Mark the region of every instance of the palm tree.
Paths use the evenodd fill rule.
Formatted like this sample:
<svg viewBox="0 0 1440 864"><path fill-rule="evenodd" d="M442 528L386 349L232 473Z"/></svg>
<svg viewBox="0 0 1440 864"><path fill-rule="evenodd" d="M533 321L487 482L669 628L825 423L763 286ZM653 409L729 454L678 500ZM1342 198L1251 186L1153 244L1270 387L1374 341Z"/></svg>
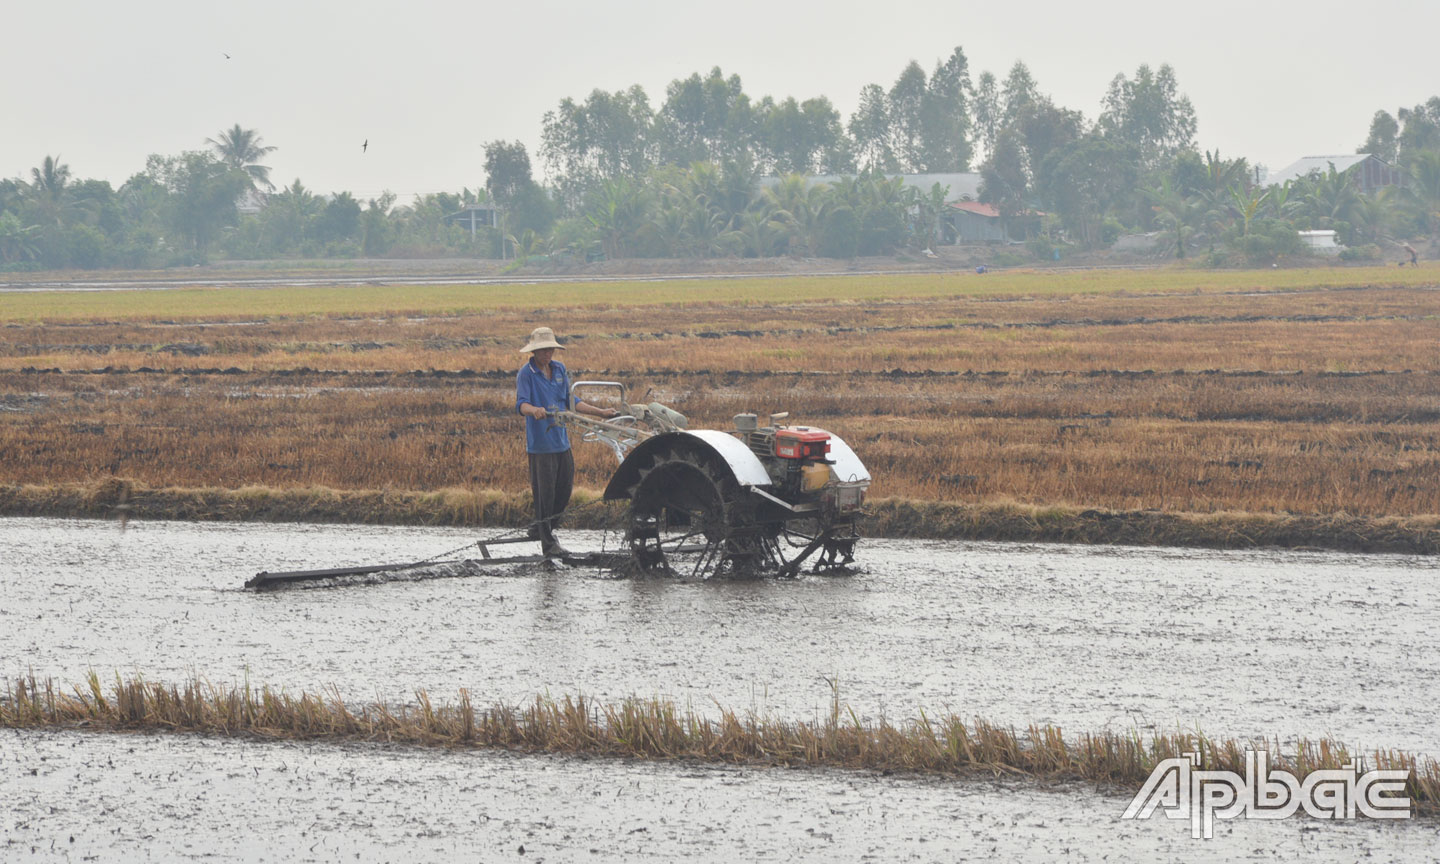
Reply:
<svg viewBox="0 0 1440 864"><path fill-rule="evenodd" d="M1160 186L1143 190L1145 195L1151 202L1156 215L1156 220L1168 234L1168 240L1173 243L1176 258L1185 258L1185 244L1194 230L1194 226L1205 214L1198 196L1187 196L1180 190L1172 186L1170 178L1164 177Z"/></svg>
<svg viewBox="0 0 1440 864"><path fill-rule="evenodd" d="M5 264L38 258L40 253L32 238L39 225L24 226L16 215L8 211L0 211L0 262Z"/></svg>
<svg viewBox="0 0 1440 864"><path fill-rule="evenodd" d="M584 215L589 224L599 233L604 253L609 260L632 257L639 229L645 224L647 207L643 189L624 176L606 180L593 190L591 200Z"/></svg>
<svg viewBox="0 0 1440 864"><path fill-rule="evenodd" d="M258 162L277 148L273 146L262 146L262 139L255 130L243 129L238 123L230 129L222 131L217 138L205 139L222 161L233 168L243 171L250 177L250 189L257 191L256 184L262 185L267 189L273 189L274 185L269 179L269 168Z"/></svg>
<svg viewBox="0 0 1440 864"><path fill-rule="evenodd" d="M708 163L695 163L675 201L684 210L684 235L688 251L695 257L707 257L739 253L744 244L733 228L736 216L728 211L718 169Z"/></svg>
<svg viewBox="0 0 1440 864"><path fill-rule="evenodd" d="M777 213L769 203L763 203L739 216L737 230L744 244L745 257L771 257L777 254L789 236L788 226L783 217L777 217Z"/></svg>
<svg viewBox="0 0 1440 864"><path fill-rule="evenodd" d="M1298 209L1309 221L1311 227L1339 229L1342 241L1347 241L1355 219L1360 196L1349 172L1337 172L1332 162L1327 172L1313 174L1301 181Z"/></svg>
<svg viewBox="0 0 1440 864"><path fill-rule="evenodd" d="M70 178L70 170L68 165L59 163L58 158L47 155L44 159L40 167L30 169L33 180L31 188L36 195L57 202L63 194L66 185Z"/></svg>
<svg viewBox="0 0 1440 864"><path fill-rule="evenodd" d="M788 251L812 256L816 254L822 238L823 226L830 202L830 190L828 185L810 183L807 177L801 174L789 174L764 192L765 203L773 209L771 219L785 226L788 234L787 243Z"/></svg>
<svg viewBox="0 0 1440 864"><path fill-rule="evenodd" d="M67 184L70 178L70 170L68 166L59 162L58 158L46 155L40 167L31 169L32 181L30 185L30 195L38 206L41 221L58 225L62 223L61 215L63 207Z"/></svg>
<svg viewBox="0 0 1440 864"><path fill-rule="evenodd" d="M664 257L681 257L687 245L685 202L685 195L674 183L665 183L660 190L658 202L651 215L647 227L647 234L657 245Z"/></svg>

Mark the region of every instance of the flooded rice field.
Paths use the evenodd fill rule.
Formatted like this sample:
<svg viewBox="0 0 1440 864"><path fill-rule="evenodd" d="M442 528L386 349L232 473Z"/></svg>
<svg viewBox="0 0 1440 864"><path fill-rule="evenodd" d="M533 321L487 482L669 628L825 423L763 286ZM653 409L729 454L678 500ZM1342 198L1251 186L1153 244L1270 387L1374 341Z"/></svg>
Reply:
<svg viewBox="0 0 1440 864"><path fill-rule="evenodd" d="M841 700L862 717L904 721L924 709L1007 724L1054 723L1069 732L1195 730L1221 737L1335 738L1352 746L1440 754L1440 587L1434 558L890 541L863 542L858 573L787 580L708 583L606 578L602 572L517 566L462 578L397 579L360 585L255 593L239 588L255 572L420 560L475 538L462 529L159 523L0 519L0 673L79 683L89 671L179 682L197 674L217 683L255 682L296 691L335 685L348 701L407 700L416 688L448 702L465 686L477 706L580 693L606 701L659 695L705 714L713 705L801 721L825 715L837 681ZM737 768L175 736L0 732L0 858L7 860L421 860L426 859L523 860L932 860L989 859L1158 860L1425 858L1440 840L1435 822L1330 824L1304 819L1220 823L1214 841L1192 841L1185 821L1120 822L1128 798L1088 788L875 776L861 772ZM576 552L616 546L616 538L572 530L563 539Z"/></svg>

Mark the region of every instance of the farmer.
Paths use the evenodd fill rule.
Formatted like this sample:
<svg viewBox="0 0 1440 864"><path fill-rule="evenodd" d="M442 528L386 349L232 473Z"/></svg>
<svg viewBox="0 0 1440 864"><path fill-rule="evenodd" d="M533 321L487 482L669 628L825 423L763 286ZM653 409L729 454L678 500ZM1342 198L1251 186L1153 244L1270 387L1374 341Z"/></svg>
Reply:
<svg viewBox="0 0 1440 864"><path fill-rule="evenodd" d="M554 535L556 521L569 503L573 484L574 464L566 428L553 422L549 415L570 406L570 382L565 365L553 358L556 351L565 349L556 340L550 327L535 328L520 353L531 355L529 362L518 371L516 387L517 391L516 409L526 418L526 443L535 519L530 528L530 536L541 541L543 554L547 557L563 557L569 554L557 541ZM619 414L615 409L599 407L577 400L572 408L577 412L601 418L613 418Z"/></svg>

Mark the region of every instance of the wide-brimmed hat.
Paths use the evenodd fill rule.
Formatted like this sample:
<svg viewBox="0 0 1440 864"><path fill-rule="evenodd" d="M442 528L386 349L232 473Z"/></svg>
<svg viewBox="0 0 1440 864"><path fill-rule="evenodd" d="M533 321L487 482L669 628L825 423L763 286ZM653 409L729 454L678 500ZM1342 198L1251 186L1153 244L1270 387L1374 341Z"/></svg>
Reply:
<svg viewBox="0 0 1440 864"><path fill-rule="evenodd" d="M538 327L533 330L529 337L529 341L518 353L531 353L538 350L550 348L564 350L564 346L557 342L553 331L550 327Z"/></svg>

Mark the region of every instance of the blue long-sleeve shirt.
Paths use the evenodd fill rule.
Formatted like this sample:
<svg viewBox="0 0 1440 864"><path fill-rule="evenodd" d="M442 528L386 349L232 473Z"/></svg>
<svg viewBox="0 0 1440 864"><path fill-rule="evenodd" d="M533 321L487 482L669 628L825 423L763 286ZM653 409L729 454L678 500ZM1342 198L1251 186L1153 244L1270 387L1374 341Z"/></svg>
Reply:
<svg viewBox="0 0 1440 864"><path fill-rule="evenodd" d="M562 362L551 360L551 377L547 379L543 373L536 368L534 362L527 362L517 374L517 389L516 412L520 413L521 405L527 403L551 412L570 408L568 372ZM570 450L570 444L566 428L556 424L553 417L538 419L526 416L526 448L528 453L556 453Z"/></svg>

